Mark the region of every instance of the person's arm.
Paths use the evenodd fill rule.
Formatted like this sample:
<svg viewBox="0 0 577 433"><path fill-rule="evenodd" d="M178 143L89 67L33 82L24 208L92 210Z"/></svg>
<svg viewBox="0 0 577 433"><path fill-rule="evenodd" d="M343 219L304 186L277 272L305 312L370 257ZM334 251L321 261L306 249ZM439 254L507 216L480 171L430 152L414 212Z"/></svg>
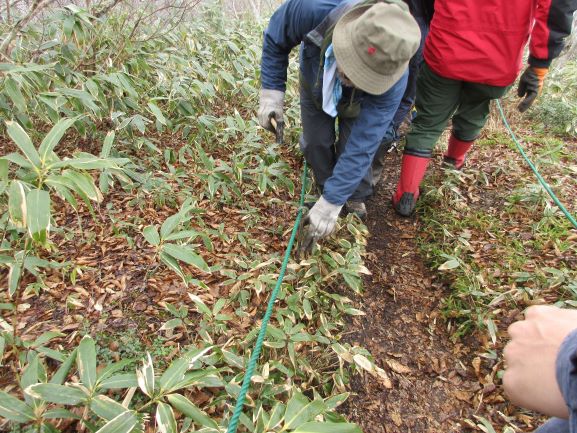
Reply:
<svg viewBox="0 0 577 433"><path fill-rule="evenodd" d="M564 40L571 32L574 11L577 9L577 0L539 0L535 15L535 23L531 33L529 65L538 68L548 68L554 58L559 55L564 45Z"/></svg>
<svg viewBox="0 0 577 433"><path fill-rule="evenodd" d="M577 0L538 0L535 16L535 20L531 34L529 64L521 76L517 92L518 96L524 98L518 106L519 111L523 112L530 108L541 91L552 60L558 56L564 45L564 38L571 33L573 14L577 7Z"/></svg>
<svg viewBox="0 0 577 433"><path fill-rule="evenodd" d="M567 407L569 415L569 420L570 432L577 433L577 330L573 330L565 339L560 348L556 363L557 372L556 377Z"/></svg>
<svg viewBox="0 0 577 433"><path fill-rule="evenodd" d="M354 192L370 167L374 156L380 144L381 140L389 126L398 107L406 87L407 73L405 73L397 83L384 94L379 96L365 95L359 116L356 118L349 137L329 179L324 184L323 196L326 200L334 205L343 205Z"/></svg>
<svg viewBox="0 0 577 433"><path fill-rule="evenodd" d="M525 408L537 411L546 415L568 419L570 412L577 410L577 372L576 368L577 334L577 310L559 308L551 306L535 306L527 309L524 320L513 323L508 330L511 340L504 349L506 368L503 378L503 384L505 392L513 403ZM577 417L572 415L573 422L577 422Z"/></svg>
<svg viewBox="0 0 577 433"><path fill-rule="evenodd" d="M267 28L264 32L261 66L261 83L263 89L282 91L286 91L287 70L290 51L302 41L308 32L314 29L339 1L333 0L287 0L273 14Z"/></svg>

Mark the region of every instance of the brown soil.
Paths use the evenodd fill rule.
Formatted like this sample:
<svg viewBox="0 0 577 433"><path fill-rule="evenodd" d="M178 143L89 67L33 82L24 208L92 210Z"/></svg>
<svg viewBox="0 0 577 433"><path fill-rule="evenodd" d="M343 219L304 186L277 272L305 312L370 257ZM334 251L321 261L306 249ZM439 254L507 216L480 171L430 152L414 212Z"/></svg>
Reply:
<svg viewBox="0 0 577 433"><path fill-rule="evenodd" d="M440 303L444 289L425 266L416 244L419 217L403 218L395 213L389 203L399 173L400 154L393 153L388 156L385 172L376 194L368 203L368 216L367 225L371 234L368 246L368 266L373 275L366 278L364 295L358 300L366 316L356 317L350 325L349 343L365 347L371 352L377 364L388 372L392 380L392 388L386 389L370 376L352 378L352 395L343 410L351 420L360 424L365 433L394 432L456 432L465 430L463 420L472 417L471 399L480 386L462 345L453 343L446 329L446 322L440 316Z"/></svg>

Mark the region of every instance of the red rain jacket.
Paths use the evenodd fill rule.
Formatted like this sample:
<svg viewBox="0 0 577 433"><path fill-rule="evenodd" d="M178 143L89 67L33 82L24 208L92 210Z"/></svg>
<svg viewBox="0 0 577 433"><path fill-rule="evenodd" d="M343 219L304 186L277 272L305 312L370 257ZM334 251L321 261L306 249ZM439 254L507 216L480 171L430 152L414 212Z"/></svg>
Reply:
<svg viewBox="0 0 577 433"><path fill-rule="evenodd" d="M558 56L563 47L565 37L570 34L573 14L577 7L577 0L436 0L434 13L424 51L425 60L430 68L442 77L458 80L506 87L514 82L521 68L524 48L530 37L530 49L529 64L538 67L548 67L553 59Z"/></svg>

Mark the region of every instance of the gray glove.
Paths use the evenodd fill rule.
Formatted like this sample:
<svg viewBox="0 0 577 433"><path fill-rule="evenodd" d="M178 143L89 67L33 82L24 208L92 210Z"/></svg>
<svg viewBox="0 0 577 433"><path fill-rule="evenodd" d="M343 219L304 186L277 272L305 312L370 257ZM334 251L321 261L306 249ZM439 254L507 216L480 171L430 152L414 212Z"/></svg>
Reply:
<svg viewBox="0 0 577 433"><path fill-rule="evenodd" d="M261 89L260 96L260 102L257 115L260 126L272 132L276 132L271 122L271 117L274 117L277 123L284 122L283 114L284 98L284 92L276 90L266 89Z"/></svg>
<svg viewBox="0 0 577 433"><path fill-rule="evenodd" d="M330 203L321 196L314 206L309 211L304 219L304 225L308 224L308 229L305 237L299 249L300 252L310 252L317 241L329 235L333 232L337 220L343 205L335 205Z"/></svg>

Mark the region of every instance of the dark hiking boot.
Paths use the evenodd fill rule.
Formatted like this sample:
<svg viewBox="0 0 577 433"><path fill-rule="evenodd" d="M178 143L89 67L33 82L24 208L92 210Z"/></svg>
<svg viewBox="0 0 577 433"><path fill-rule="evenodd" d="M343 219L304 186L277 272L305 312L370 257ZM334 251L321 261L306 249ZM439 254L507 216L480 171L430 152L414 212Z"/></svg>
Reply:
<svg viewBox="0 0 577 433"><path fill-rule="evenodd" d="M367 214L365 203L362 201L350 200L345 203L345 209L347 214L353 213L363 221L365 221Z"/></svg>
<svg viewBox="0 0 577 433"><path fill-rule="evenodd" d="M402 160L400 179L395 193L392 198L392 203L395 210L402 216L408 216L414 211L419 194L419 186L425 174L430 158L417 156L405 153Z"/></svg>
<svg viewBox="0 0 577 433"><path fill-rule="evenodd" d="M411 215L414 211L416 206L416 200L413 193L404 192L400 199L396 203L393 195L393 206L396 212L401 215L407 217Z"/></svg>

